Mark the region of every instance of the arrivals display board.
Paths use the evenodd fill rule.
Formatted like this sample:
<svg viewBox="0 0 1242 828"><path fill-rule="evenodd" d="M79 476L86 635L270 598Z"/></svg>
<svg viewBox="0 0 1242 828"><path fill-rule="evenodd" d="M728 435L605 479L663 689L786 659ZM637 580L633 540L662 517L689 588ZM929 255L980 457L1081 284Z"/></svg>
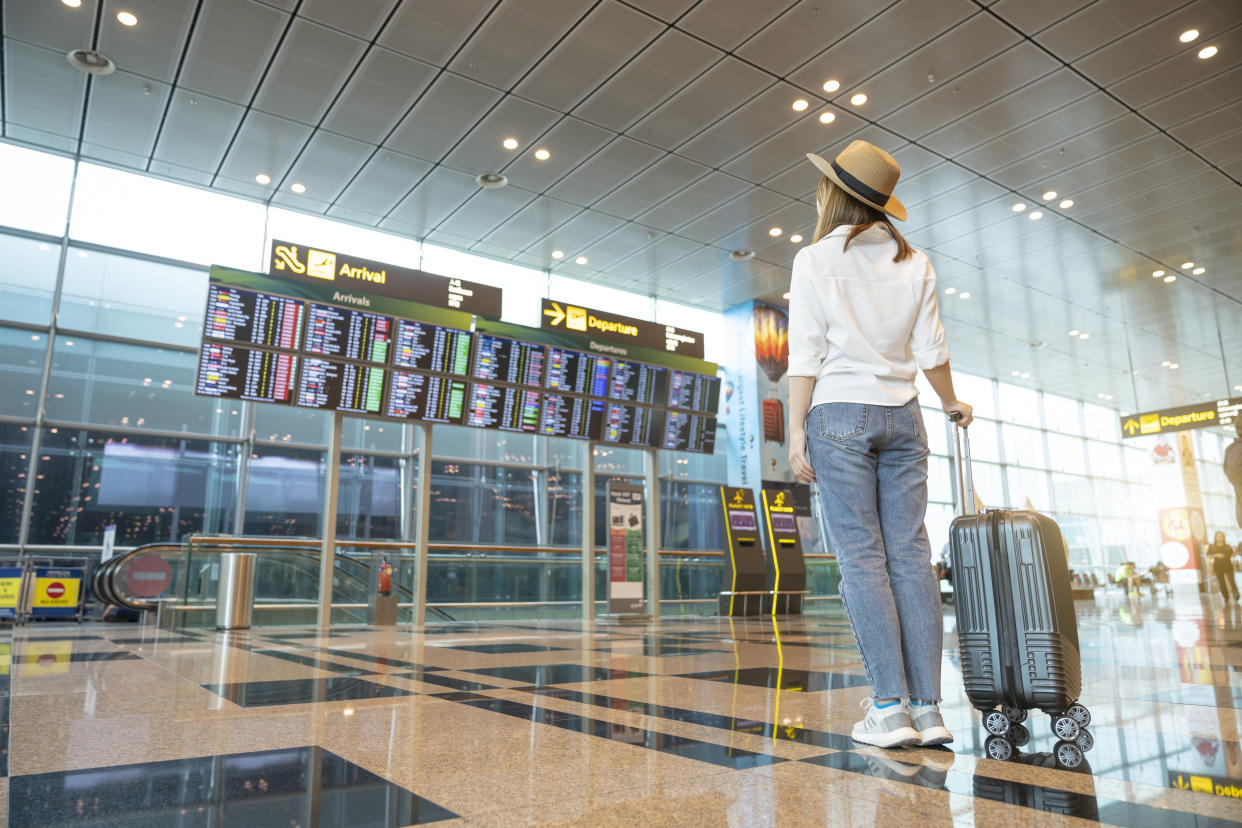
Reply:
<svg viewBox="0 0 1242 828"><path fill-rule="evenodd" d="M470 427L604 442L619 445L704 453L714 452L720 385L715 365L692 357L634 348L620 356L592 352L595 342L495 321L354 288L345 294L329 280L285 272L262 274L212 267L196 384L196 394L339 412L353 416L464 425Z"/></svg>

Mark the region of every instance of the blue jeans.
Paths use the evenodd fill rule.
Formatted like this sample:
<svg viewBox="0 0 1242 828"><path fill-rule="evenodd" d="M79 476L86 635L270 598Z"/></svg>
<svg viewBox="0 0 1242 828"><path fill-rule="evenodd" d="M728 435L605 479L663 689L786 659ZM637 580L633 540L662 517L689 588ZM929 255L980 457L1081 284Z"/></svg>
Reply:
<svg viewBox="0 0 1242 828"><path fill-rule="evenodd" d="M876 699L909 698L939 702L943 625L938 586L931 563L931 550L924 524L927 502L927 436L917 399L902 407L849 403L826 403L811 409L806 422L808 458L815 471L820 502L840 568L842 599L861 652L867 678Z"/></svg>

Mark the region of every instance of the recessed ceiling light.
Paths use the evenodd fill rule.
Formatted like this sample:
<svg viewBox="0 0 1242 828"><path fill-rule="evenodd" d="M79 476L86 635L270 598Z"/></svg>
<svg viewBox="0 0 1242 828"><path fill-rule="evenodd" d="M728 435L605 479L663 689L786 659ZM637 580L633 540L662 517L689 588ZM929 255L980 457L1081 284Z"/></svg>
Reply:
<svg viewBox="0 0 1242 828"><path fill-rule="evenodd" d="M1181 264L1181 269L1186 270L1190 269L1194 267L1194 261L1188 261Z"/></svg>
<svg viewBox="0 0 1242 828"><path fill-rule="evenodd" d="M867 102L867 94L859 92L853 95L850 99L850 103L855 106L861 106Z"/></svg>
<svg viewBox="0 0 1242 828"><path fill-rule="evenodd" d="M1030 374L1029 372L1023 372L1020 376L1020 378L1025 379L1029 379L1031 375Z"/></svg>
<svg viewBox="0 0 1242 828"><path fill-rule="evenodd" d="M1080 332L1078 329L1073 329L1068 332L1068 336L1074 337L1078 336Z"/></svg>
<svg viewBox="0 0 1242 828"><path fill-rule="evenodd" d="M1042 211L1038 210L1035 210L1028 214L1028 219L1033 220L1033 221L1042 219L1043 215Z"/></svg>
<svg viewBox="0 0 1242 828"><path fill-rule="evenodd" d="M1152 277L1157 278L1165 275L1166 271L1159 269L1152 272Z"/></svg>
<svg viewBox="0 0 1242 828"><path fill-rule="evenodd" d="M791 297L791 293L787 291L783 294L782 298L788 301Z"/></svg>
<svg viewBox="0 0 1242 828"><path fill-rule="evenodd" d="M1027 205L1023 202L1017 202L1012 205L1012 211L1016 213L1022 212L1027 209Z"/></svg>
<svg viewBox="0 0 1242 828"><path fill-rule="evenodd" d="M959 294L959 298L964 300L968 300L972 295L968 292L963 292Z"/></svg>
<svg viewBox="0 0 1242 828"><path fill-rule="evenodd" d="M1179 37L1180 42L1185 43L1190 43L1199 37L1200 33L1197 29L1191 29L1184 31Z"/></svg>
<svg viewBox="0 0 1242 828"><path fill-rule="evenodd" d="M117 13L116 18L121 24L131 28L136 25L138 21L137 17L132 13L128 11L121 11Z"/></svg>
<svg viewBox="0 0 1242 828"><path fill-rule="evenodd" d="M789 238L789 242L796 244L803 242L803 236L800 234L792 234Z"/></svg>
<svg viewBox="0 0 1242 828"><path fill-rule="evenodd" d="M1201 266L1193 269L1192 272L1193 275L1201 275L1206 272L1206 268Z"/></svg>
<svg viewBox="0 0 1242 828"><path fill-rule="evenodd" d="M1085 340L1089 338L1091 333L1083 332L1078 335L1079 340Z"/></svg>
<svg viewBox="0 0 1242 828"><path fill-rule="evenodd" d="M1171 363L1170 361L1166 360L1161 363L1162 367L1168 367Z"/></svg>
<svg viewBox="0 0 1242 828"><path fill-rule="evenodd" d="M773 227L768 230L770 236L775 237L781 236L783 232L782 228L778 227Z"/></svg>
<svg viewBox="0 0 1242 828"><path fill-rule="evenodd" d="M752 259L755 255L753 250L747 249L740 249L731 251L729 255L732 260L739 261L744 261Z"/></svg>
<svg viewBox="0 0 1242 828"><path fill-rule="evenodd" d="M1218 51L1217 47L1213 45L1202 48L1198 53L1198 58L1205 60L1210 58L1216 55Z"/></svg>
<svg viewBox="0 0 1242 828"><path fill-rule="evenodd" d="M565 255L563 251L558 249L559 250L553 250L551 253L552 258L558 260L562 259Z"/></svg>
<svg viewBox="0 0 1242 828"><path fill-rule="evenodd" d="M578 256L575 260L576 264L581 265L586 265L588 262L588 258L585 256Z"/></svg>
<svg viewBox="0 0 1242 828"><path fill-rule="evenodd" d="M519 142L515 138L510 137L504 139L502 142L502 147L507 150L514 150L518 148Z"/></svg>
<svg viewBox="0 0 1242 828"><path fill-rule="evenodd" d="M297 194L303 194L306 190L306 186L299 182L293 182L290 186L291 191Z"/></svg>
<svg viewBox="0 0 1242 828"><path fill-rule="evenodd" d="M1179 363L1173 362L1171 362L1168 366L1170 370L1175 370L1179 368Z"/></svg>
<svg viewBox="0 0 1242 828"><path fill-rule="evenodd" d="M834 79L829 79L823 85L824 91L831 93L837 91L840 87L840 82Z"/></svg>
<svg viewBox="0 0 1242 828"><path fill-rule="evenodd" d="M547 149L541 148L535 151L534 155L537 160L544 161L548 160L550 157L550 153Z"/></svg>
<svg viewBox="0 0 1242 828"><path fill-rule="evenodd" d="M953 287L946 287L944 293L947 295L952 295L957 292L957 288Z"/></svg>
<svg viewBox="0 0 1242 828"><path fill-rule="evenodd" d="M1012 371L1011 372L1011 376L1017 377L1021 375L1021 371L1019 370L1014 370Z"/></svg>
<svg viewBox="0 0 1242 828"><path fill-rule="evenodd" d="M271 183L271 178L267 174L261 173L255 176L256 182L262 185L267 185Z"/></svg>
<svg viewBox="0 0 1242 828"><path fill-rule="evenodd" d="M1074 201L1068 198L1062 200L1059 204L1060 209L1068 209L1074 205Z"/></svg>
<svg viewBox="0 0 1242 828"><path fill-rule="evenodd" d="M1165 276L1163 280L1166 283L1171 283L1177 280L1177 276L1173 274L1168 274L1170 275Z"/></svg>
<svg viewBox="0 0 1242 828"><path fill-rule="evenodd" d="M1049 190L1044 193L1042 197L1044 201L1051 201L1057 197L1057 191Z"/></svg>
<svg viewBox="0 0 1242 828"><path fill-rule="evenodd" d="M831 112L823 112L819 117L819 121L823 124L827 124L832 123L835 119L835 113Z"/></svg>
<svg viewBox="0 0 1242 828"><path fill-rule="evenodd" d="M61 0L62 4L68 7L73 8L77 8L81 6L81 0Z"/></svg>
<svg viewBox="0 0 1242 828"><path fill-rule="evenodd" d="M809 105L808 101L805 99L797 99L792 104L793 110L799 112L806 110Z"/></svg>

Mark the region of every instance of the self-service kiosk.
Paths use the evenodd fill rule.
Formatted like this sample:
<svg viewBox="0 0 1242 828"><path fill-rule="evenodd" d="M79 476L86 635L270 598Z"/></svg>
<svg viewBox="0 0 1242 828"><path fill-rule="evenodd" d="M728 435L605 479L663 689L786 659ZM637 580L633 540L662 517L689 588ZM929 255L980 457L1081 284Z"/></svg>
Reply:
<svg viewBox="0 0 1242 828"><path fill-rule="evenodd" d="M769 598L764 609L775 614L796 614L802 612L806 587L806 572L794 494L790 484L765 484L761 492L770 553L766 558L766 570Z"/></svg>
<svg viewBox="0 0 1242 828"><path fill-rule="evenodd" d="M768 591L765 559L759 518L751 489L722 486L719 491L727 546L726 566L723 584L725 588L718 594L718 611L720 615L736 616L761 614Z"/></svg>

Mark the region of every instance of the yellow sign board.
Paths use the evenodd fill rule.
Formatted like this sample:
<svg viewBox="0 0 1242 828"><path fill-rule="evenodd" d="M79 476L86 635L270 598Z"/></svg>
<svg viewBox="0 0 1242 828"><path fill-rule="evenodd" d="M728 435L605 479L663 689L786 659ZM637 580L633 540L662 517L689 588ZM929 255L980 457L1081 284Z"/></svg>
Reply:
<svg viewBox="0 0 1242 828"><path fill-rule="evenodd" d="M1124 438L1219 426L1230 426L1242 412L1242 397L1238 397L1124 416L1119 421Z"/></svg>
<svg viewBox="0 0 1242 828"><path fill-rule="evenodd" d="M0 610L7 609L15 610L18 604L22 579L20 569L10 569L0 570ZM13 571L14 575L2 574Z"/></svg>
<svg viewBox="0 0 1242 828"><path fill-rule="evenodd" d="M32 608L77 608L81 581L76 578L52 577L36 577L34 593L32 601Z"/></svg>

